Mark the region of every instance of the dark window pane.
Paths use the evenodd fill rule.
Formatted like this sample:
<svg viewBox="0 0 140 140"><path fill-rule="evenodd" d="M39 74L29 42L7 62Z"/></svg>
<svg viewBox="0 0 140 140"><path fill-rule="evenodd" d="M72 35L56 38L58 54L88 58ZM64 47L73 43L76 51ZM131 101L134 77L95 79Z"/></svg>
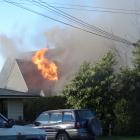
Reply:
<svg viewBox="0 0 140 140"><path fill-rule="evenodd" d="M69 121L74 121L74 119L72 115L72 112L64 112L63 120L64 122Z"/></svg>
<svg viewBox="0 0 140 140"><path fill-rule="evenodd" d="M85 120L91 118L95 116L93 112L89 110L79 110L78 113L81 120Z"/></svg>

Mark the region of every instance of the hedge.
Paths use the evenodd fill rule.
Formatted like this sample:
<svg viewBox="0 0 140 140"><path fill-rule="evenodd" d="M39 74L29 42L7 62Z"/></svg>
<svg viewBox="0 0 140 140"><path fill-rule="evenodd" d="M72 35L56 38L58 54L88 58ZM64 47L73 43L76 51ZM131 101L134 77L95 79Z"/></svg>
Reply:
<svg viewBox="0 0 140 140"><path fill-rule="evenodd" d="M55 96L51 97L42 97L35 99L28 99L24 100L24 120L30 122L34 121L35 119L41 112L49 110L61 109L68 108L67 104L66 106L66 101L65 97L61 96Z"/></svg>

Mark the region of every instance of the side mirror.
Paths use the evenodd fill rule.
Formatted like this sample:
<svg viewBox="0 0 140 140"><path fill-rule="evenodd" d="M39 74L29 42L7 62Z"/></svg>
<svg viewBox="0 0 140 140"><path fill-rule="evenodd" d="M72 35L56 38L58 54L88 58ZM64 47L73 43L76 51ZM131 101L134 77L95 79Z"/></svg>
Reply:
<svg viewBox="0 0 140 140"><path fill-rule="evenodd" d="M35 127L36 126L40 126L42 124L39 122L34 122Z"/></svg>
<svg viewBox="0 0 140 140"><path fill-rule="evenodd" d="M8 128L12 128L13 126L14 124L15 126L15 120L11 119L8 119L6 126Z"/></svg>

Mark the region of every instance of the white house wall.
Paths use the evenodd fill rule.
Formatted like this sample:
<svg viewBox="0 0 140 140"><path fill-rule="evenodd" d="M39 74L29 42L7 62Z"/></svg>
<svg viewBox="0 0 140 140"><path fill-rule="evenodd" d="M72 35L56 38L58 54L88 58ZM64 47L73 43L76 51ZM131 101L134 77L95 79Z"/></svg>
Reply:
<svg viewBox="0 0 140 140"><path fill-rule="evenodd" d="M9 89L23 92L27 92L28 90L28 88L24 79L20 70L16 61L15 62L13 68L11 71L10 76L9 76L7 81L6 88Z"/></svg>
<svg viewBox="0 0 140 140"><path fill-rule="evenodd" d="M8 58L5 63L0 73L0 88L5 88L7 83L8 78L13 68L15 61L13 58Z"/></svg>

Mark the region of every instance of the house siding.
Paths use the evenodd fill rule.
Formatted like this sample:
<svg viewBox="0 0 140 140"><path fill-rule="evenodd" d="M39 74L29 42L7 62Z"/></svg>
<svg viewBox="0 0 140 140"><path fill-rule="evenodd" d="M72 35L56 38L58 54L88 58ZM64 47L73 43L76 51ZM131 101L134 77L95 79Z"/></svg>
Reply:
<svg viewBox="0 0 140 140"><path fill-rule="evenodd" d="M27 86L24 79L18 66L15 60L14 66L9 77L7 81L6 88L9 89L23 92L27 92L28 90Z"/></svg>

